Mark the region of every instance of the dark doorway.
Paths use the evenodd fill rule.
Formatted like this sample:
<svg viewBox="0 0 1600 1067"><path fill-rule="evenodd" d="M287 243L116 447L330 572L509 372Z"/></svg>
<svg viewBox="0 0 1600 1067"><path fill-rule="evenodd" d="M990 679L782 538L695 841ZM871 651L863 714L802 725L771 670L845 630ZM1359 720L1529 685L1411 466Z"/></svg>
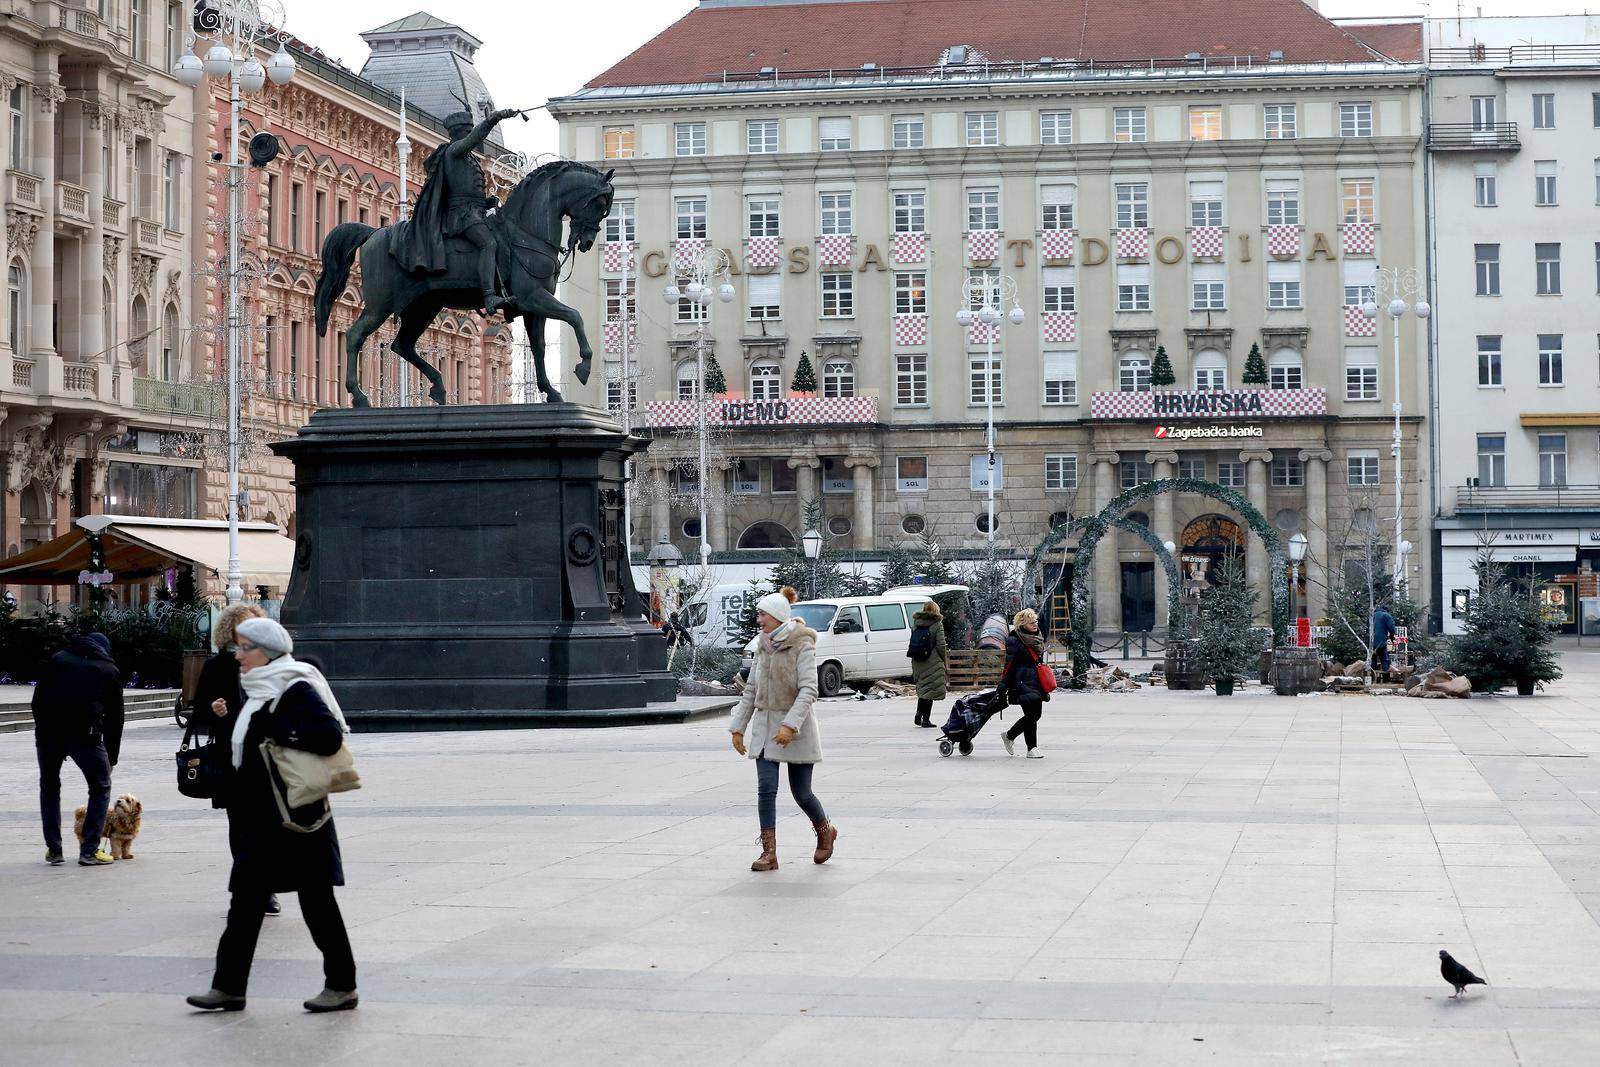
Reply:
<svg viewBox="0 0 1600 1067"><path fill-rule="evenodd" d="M1154 629L1155 617L1155 562L1123 562L1121 566L1121 595L1123 626L1124 632L1148 632Z"/></svg>

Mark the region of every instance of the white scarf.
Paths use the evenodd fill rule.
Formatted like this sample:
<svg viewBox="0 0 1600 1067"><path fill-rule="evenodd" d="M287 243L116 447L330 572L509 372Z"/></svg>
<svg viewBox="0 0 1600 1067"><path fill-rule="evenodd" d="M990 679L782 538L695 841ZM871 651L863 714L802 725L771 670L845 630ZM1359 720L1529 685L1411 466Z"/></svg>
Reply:
<svg viewBox="0 0 1600 1067"><path fill-rule="evenodd" d="M785 640L798 629L800 620L792 617L770 632L762 634L762 643L767 654L774 654L778 644Z"/></svg>
<svg viewBox="0 0 1600 1067"><path fill-rule="evenodd" d="M231 740L233 766L237 769L242 765L244 743L252 716L270 702L275 703L287 689L300 681L310 684L346 733L350 731L341 709L323 675L315 668L286 654L241 674L241 683L247 698L233 732Z"/></svg>

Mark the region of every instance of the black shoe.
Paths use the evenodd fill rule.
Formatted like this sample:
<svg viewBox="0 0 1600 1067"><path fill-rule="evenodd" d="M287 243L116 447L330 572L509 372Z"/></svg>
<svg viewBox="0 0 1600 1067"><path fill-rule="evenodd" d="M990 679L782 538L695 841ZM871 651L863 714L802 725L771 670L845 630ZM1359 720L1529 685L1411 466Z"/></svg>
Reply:
<svg viewBox="0 0 1600 1067"><path fill-rule="evenodd" d="M308 1012L322 1013L356 1009L359 1003L359 996L355 990L341 992L325 988L317 996L304 1002L303 1006Z"/></svg>
<svg viewBox="0 0 1600 1067"><path fill-rule="evenodd" d="M270 894L263 912L269 916L276 916L281 914L281 905L276 894Z"/></svg>
<svg viewBox="0 0 1600 1067"><path fill-rule="evenodd" d="M96 866L109 865L115 862L113 856L108 852L102 849L98 849L94 852L81 854L78 860L79 866Z"/></svg>
<svg viewBox="0 0 1600 1067"><path fill-rule="evenodd" d="M47 853L44 861L51 865L62 865L64 862L64 857L62 849L58 847L52 848L47 848Z"/></svg>
<svg viewBox="0 0 1600 1067"><path fill-rule="evenodd" d="M213 988L206 993L186 997L186 1002L193 1007L203 1010L218 1010L231 1012L244 1010L246 1003L244 996L234 996Z"/></svg>

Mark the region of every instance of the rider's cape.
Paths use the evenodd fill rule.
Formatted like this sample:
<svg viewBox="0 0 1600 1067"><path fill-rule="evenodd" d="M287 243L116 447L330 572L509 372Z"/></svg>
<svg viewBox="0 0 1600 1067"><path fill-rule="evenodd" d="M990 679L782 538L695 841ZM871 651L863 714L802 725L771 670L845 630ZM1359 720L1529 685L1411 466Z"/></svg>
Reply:
<svg viewBox="0 0 1600 1067"><path fill-rule="evenodd" d="M390 236L391 249L396 259L405 270L416 273L441 274L448 270L445 230L446 184L439 179L441 167L436 166L428 169L428 176L415 202L411 218L396 224ZM441 152L449 148L447 143L435 151Z"/></svg>

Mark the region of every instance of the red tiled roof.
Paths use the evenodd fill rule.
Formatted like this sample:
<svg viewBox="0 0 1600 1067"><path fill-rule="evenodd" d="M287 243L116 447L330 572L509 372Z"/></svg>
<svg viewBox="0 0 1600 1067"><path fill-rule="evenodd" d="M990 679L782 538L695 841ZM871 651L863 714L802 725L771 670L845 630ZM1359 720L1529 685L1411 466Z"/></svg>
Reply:
<svg viewBox="0 0 1600 1067"><path fill-rule="evenodd" d="M1341 24L1342 29L1356 36L1383 55L1398 62L1414 63L1422 60L1422 24L1418 21L1395 23L1353 24Z"/></svg>
<svg viewBox="0 0 1600 1067"><path fill-rule="evenodd" d="M1195 51L1205 56L1265 56L1281 49L1287 62L1372 62L1378 59L1361 41L1298 0L1045 0L855 0L843 2L697 8L589 83L588 87L694 83L721 76L724 71L751 73L768 66L787 71L856 68L868 62L884 67L935 66L946 47L964 43L997 60L1037 61L1041 57L1105 61L1177 59Z"/></svg>

